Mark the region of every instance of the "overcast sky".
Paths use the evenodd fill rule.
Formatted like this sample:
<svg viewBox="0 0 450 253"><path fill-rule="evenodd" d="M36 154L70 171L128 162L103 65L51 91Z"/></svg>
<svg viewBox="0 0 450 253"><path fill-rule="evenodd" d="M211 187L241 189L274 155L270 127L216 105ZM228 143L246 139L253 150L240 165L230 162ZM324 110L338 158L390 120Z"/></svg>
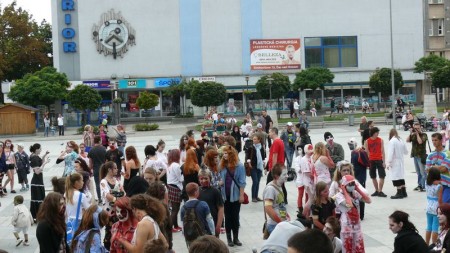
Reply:
<svg viewBox="0 0 450 253"><path fill-rule="evenodd" d="M16 0L17 4L17 6L21 7L29 13L33 15L33 18L39 23L44 19L46 19L48 23L51 23L51 0ZM13 0L0 0L0 5L3 7L13 2Z"/></svg>

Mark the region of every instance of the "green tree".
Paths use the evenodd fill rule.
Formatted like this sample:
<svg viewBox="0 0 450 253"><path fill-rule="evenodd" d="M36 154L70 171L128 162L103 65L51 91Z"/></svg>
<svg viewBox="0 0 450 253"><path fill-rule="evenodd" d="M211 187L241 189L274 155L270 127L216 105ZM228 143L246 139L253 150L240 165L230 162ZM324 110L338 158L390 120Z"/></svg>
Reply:
<svg viewBox="0 0 450 253"><path fill-rule="evenodd" d="M430 54L430 55L420 58L415 64L414 72L417 73L429 72L433 72L443 67L444 67L450 63L446 58L440 57L436 55Z"/></svg>
<svg viewBox="0 0 450 253"><path fill-rule="evenodd" d="M274 73L271 75L267 75L262 77L257 81L256 86L257 93L263 98L268 99L270 98L270 92L272 95L272 99L278 99L286 95L291 89L291 84L288 76L284 75L281 73ZM267 80L270 76L273 80L272 79L271 83Z"/></svg>
<svg viewBox="0 0 450 253"><path fill-rule="evenodd" d="M184 79L179 83L173 82L165 89L164 90L164 95L172 97L172 102L175 107L178 103L179 104L180 114L185 111L184 108L183 98L190 93L192 86L191 88L190 82L188 82Z"/></svg>
<svg viewBox="0 0 450 253"><path fill-rule="evenodd" d="M140 92L139 96L137 99L136 103L140 109L148 110L155 107L159 104L159 96L153 93L147 92L149 91L143 91L145 92Z"/></svg>
<svg viewBox="0 0 450 253"><path fill-rule="evenodd" d="M329 69L321 67L311 67L313 68L308 68L297 73L293 83L293 90L302 89L300 90L309 89L315 90L319 88L324 89L324 84L333 83L334 75Z"/></svg>
<svg viewBox="0 0 450 253"><path fill-rule="evenodd" d="M56 100L60 100L64 98L70 85L65 74L57 72L55 68L51 67L46 67L32 74L26 74L23 79L17 80L15 85L11 89L10 93L8 95L11 99L17 102L36 107L38 105L43 105L47 106L47 110L50 111L50 105L54 103Z"/></svg>
<svg viewBox="0 0 450 253"><path fill-rule="evenodd" d="M450 63L434 71L431 75L432 82L432 86L436 87L437 88L450 88ZM450 89L447 89L448 94L446 95L450 95Z"/></svg>
<svg viewBox="0 0 450 253"><path fill-rule="evenodd" d="M2 9L0 5L0 81L7 80L16 80L21 78L28 73L32 73L44 67L52 65L50 55L52 51L51 42L51 27L48 23L44 21L39 25L32 19L32 15L16 6L16 2L13 2Z"/></svg>
<svg viewBox="0 0 450 253"><path fill-rule="evenodd" d="M224 85L220 83L214 82L204 82L200 83L197 81L192 81L188 83L191 87L190 96L191 94L191 101L193 105L201 107L217 106L222 105L226 101L227 97L226 89Z"/></svg>
<svg viewBox="0 0 450 253"><path fill-rule="evenodd" d="M376 92L380 92L382 97L383 97L385 102L384 104L386 109L386 103L387 99L392 93L391 72L391 68L382 68L378 69L370 76L369 83L370 88ZM394 69L394 87L395 91L401 88L404 84L402 76L400 71ZM394 97L392 99L396 100Z"/></svg>
<svg viewBox="0 0 450 253"><path fill-rule="evenodd" d="M96 110L100 106L102 98L98 91L86 85L77 85L73 90L69 91L66 96L66 100L70 103L71 107L82 112L83 117L82 118L82 125L84 126L86 123L86 116L87 110Z"/></svg>

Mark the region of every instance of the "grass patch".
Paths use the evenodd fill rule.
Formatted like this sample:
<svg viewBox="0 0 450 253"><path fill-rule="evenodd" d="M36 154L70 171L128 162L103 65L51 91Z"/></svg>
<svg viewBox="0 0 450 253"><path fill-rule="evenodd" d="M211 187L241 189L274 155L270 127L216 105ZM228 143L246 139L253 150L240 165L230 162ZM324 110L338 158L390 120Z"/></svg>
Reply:
<svg viewBox="0 0 450 253"><path fill-rule="evenodd" d="M159 126L158 124L149 124L142 123L134 125L134 130L137 131L151 131L156 130L160 127Z"/></svg>

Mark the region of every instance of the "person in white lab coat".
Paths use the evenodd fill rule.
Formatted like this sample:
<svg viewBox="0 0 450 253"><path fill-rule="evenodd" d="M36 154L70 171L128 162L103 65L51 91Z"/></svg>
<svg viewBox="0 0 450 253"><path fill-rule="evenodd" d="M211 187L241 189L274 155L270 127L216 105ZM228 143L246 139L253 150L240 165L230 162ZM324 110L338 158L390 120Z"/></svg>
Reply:
<svg viewBox="0 0 450 253"><path fill-rule="evenodd" d="M401 199L407 197L406 189L405 184L404 159L404 155L408 154L408 152L405 141L399 137L398 133L396 129L391 129L389 134L389 138L387 160L387 167L391 173L391 178L394 186L397 187L397 191L396 195L392 196L391 195L391 199Z"/></svg>

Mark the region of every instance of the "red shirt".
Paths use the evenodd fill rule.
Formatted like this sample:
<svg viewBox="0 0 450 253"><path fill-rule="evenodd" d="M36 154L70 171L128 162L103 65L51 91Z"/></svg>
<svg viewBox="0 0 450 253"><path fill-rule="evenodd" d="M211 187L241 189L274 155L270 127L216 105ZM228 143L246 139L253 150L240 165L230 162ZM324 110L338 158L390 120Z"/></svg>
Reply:
<svg viewBox="0 0 450 253"><path fill-rule="evenodd" d="M122 238L126 240L131 243L132 240L137 226L137 222L135 226L131 226L127 228L123 227L121 222L117 222L112 225L111 232L112 236L111 240L110 253L124 253L128 252L124 246L120 243L118 239Z"/></svg>
<svg viewBox="0 0 450 253"><path fill-rule="evenodd" d="M368 138L367 140L367 144L369 152L369 160L371 161L382 160L382 146L381 148L382 143L381 138L377 137L374 141L372 138Z"/></svg>
<svg viewBox="0 0 450 253"><path fill-rule="evenodd" d="M269 171L271 171L273 164L272 157L274 153L278 154L277 157L277 161L274 163L279 163L284 164L285 158L284 148L284 144L282 140L278 138L274 140L270 149L268 164Z"/></svg>

